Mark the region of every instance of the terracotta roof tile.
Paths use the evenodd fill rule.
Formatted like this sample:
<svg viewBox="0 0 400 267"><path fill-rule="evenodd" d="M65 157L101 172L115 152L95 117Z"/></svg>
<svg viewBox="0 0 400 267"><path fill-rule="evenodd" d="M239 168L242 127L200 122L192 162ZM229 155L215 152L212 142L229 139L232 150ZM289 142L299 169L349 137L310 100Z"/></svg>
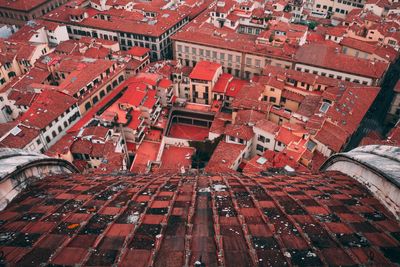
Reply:
<svg viewBox="0 0 400 267"><path fill-rule="evenodd" d="M206 61L199 61L195 66L189 76L191 79L200 80L212 81L212 80L215 76L218 70L222 68L220 64L212 62Z"/></svg>
<svg viewBox="0 0 400 267"><path fill-rule="evenodd" d="M311 65L358 75L362 76L376 79L380 79L386 71L388 67L388 64L383 62L372 62L368 60L364 59L357 58L339 53L335 53L334 49L324 45L320 44L309 44L301 47L297 50L296 57L297 62Z"/></svg>
<svg viewBox="0 0 400 267"><path fill-rule="evenodd" d="M315 174L299 174L292 176L279 175L271 176L231 174L202 176L154 175L141 176L121 175L70 175L67 180L64 175L56 175L36 181L34 185L25 190L0 213L2 241L0 245L6 263L16 265L66 264L131 266L134 261L136 266L182 266L186 260L192 265L200 259L206 266L220 264L226 266L256 266L261 262L265 264L318 265L360 265L364 264L393 265L400 263L396 257L400 244L396 237L400 224L371 194L365 187L346 175L335 172ZM157 205L157 198L168 196L170 200L166 207ZM56 198L64 193L76 197L71 199ZM39 214L33 211L42 207L52 207ZM88 196L86 201L79 201L80 196ZM186 235L191 235L192 239L186 240Z"/></svg>

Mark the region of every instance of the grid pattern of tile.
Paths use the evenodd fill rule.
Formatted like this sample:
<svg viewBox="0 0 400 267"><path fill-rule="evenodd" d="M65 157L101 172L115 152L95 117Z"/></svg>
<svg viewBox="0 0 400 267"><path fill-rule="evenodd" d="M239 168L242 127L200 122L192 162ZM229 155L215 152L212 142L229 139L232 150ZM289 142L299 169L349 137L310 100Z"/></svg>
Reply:
<svg viewBox="0 0 400 267"><path fill-rule="evenodd" d="M53 176L42 179L20 194L0 215L0 249L3 263L21 266L57 265L108 266L114 264L121 266L177 266L192 265L199 259L208 266L314 266L318 265L345 266L361 264L389 265L400 264L400 224L363 186L345 175L333 171L316 175L278 176L245 176L233 174L190 176L160 174L147 176L113 175L91 175Z"/></svg>

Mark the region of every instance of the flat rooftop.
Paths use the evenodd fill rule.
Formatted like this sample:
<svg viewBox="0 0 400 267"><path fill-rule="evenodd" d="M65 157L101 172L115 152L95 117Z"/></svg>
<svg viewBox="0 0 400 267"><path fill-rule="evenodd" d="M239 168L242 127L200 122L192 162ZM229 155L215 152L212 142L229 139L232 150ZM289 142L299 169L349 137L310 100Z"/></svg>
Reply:
<svg viewBox="0 0 400 267"><path fill-rule="evenodd" d="M191 125L185 124L174 123L171 127L168 136L171 137L190 140L198 141L202 141L208 138L209 128L205 127Z"/></svg>
<svg viewBox="0 0 400 267"><path fill-rule="evenodd" d="M193 103L186 103L185 108L185 109L195 111L210 112L212 107L210 105L206 105Z"/></svg>

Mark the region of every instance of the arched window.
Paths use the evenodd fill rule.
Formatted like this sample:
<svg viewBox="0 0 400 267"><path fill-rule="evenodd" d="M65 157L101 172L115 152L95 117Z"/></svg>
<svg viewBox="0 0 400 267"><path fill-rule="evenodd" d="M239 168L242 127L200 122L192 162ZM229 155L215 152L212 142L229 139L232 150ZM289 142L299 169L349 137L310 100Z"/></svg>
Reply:
<svg viewBox="0 0 400 267"><path fill-rule="evenodd" d="M11 78L16 76L16 73L13 71L12 71L8 73L8 77Z"/></svg>
<svg viewBox="0 0 400 267"><path fill-rule="evenodd" d="M54 130L52 133L53 138L55 138L57 134L56 133Z"/></svg>
<svg viewBox="0 0 400 267"><path fill-rule="evenodd" d="M97 96L96 95L93 99L93 104L97 103L99 100Z"/></svg>
<svg viewBox="0 0 400 267"><path fill-rule="evenodd" d="M51 140L49 136L46 136L46 142L49 143L50 143L50 139Z"/></svg>
<svg viewBox="0 0 400 267"><path fill-rule="evenodd" d="M68 122L66 121L64 121L64 127L66 128L68 126Z"/></svg>
<svg viewBox="0 0 400 267"><path fill-rule="evenodd" d="M61 133L62 131L62 127L60 126L58 126L58 132Z"/></svg>
<svg viewBox="0 0 400 267"><path fill-rule="evenodd" d="M85 105L85 107L86 111L90 109L91 107L91 103L89 102L88 101Z"/></svg>
<svg viewBox="0 0 400 267"><path fill-rule="evenodd" d="M111 85L108 85L106 89L108 93L109 92L113 89L112 88Z"/></svg>
<svg viewBox="0 0 400 267"><path fill-rule="evenodd" d="M105 93L103 89L100 93L100 98L103 98L105 95Z"/></svg>
<svg viewBox="0 0 400 267"><path fill-rule="evenodd" d="M119 76L118 80L120 84L124 79L123 75L122 75L120 76Z"/></svg>

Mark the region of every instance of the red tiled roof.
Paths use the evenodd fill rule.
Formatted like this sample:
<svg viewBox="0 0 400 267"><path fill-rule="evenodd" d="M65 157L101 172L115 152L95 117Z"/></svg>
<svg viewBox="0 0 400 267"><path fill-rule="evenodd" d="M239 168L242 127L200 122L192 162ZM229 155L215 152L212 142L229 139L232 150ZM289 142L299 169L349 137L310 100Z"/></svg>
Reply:
<svg viewBox="0 0 400 267"><path fill-rule="evenodd" d="M229 97L236 97L244 86L248 84L248 81L237 79L233 79L228 85L226 91L225 90L225 95Z"/></svg>
<svg viewBox="0 0 400 267"><path fill-rule="evenodd" d="M189 147L167 146L169 147L164 147L164 149L161 158L161 164L160 169L163 170L171 170L175 172L179 172L181 167L183 167L187 169L191 167L192 160L191 158L194 153L195 153L195 149L191 147L190 147Z"/></svg>
<svg viewBox="0 0 400 267"><path fill-rule="evenodd" d="M390 266L398 264L400 224L364 186L346 175L336 172L315 174L279 175L274 176L221 174L208 176L176 175L165 174L140 176L122 175L55 175L38 180L10 203L6 209L0 212L2 240L0 246L7 264L19 266L37 266L53 264L111 266L171 266L193 265L198 260L206 266L258 266L261 262L266 265L311 266L354 266L359 265Z"/></svg>
<svg viewBox="0 0 400 267"><path fill-rule="evenodd" d="M145 173L146 171L147 165L149 161L155 161L160 147L160 143L158 142L143 141L138 148L136 152L134 160L132 165L130 171L136 173Z"/></svg>
<svg viewBox="0 0 400 267"><path fill-rule="evenodd" d="M128 85L128 88L121 97L118 101L118 103L123 104L127 104L134 107L139 107L140 105L144 100L147 94L146 90L147 88L145 84L143 83L132 83Z"/></svg>
<svg viewBox="0 0 400 267"><path fill-rule="evenodd" d="M227 125L226 125L224 134L230 136L248 141L253 138L254 134L252 129L250 126L244 125L233 124L229 124Z"/></svg>
<svg viewBox="0 0 400 267"><path fill-rule="evenodd" d="M243 88L244 89L239 91L232 103L232 107L240 109L252 109L257 110L261 112L265 112L266 113L269 109L271 105L269 103L260 101L262 96L262 94L264 91L264 87L262 84L258 83L252 83L244 86Z"/></svg>
<svg viewBox="0 0 400 267"><path fill-rule="evenodd" d="M88 60L82 57L78 56L68 56L62 60L59 67L59 71L62 72L64 66L71 70L66 78L60 85L60 90L72 96L77 93L83 88L93 81L94 78L106 73L107 70L111 70L111 67L116 63L110 60L100 59Z"/></svg>
<svg viewBox="0 0 400 267"><path fill-rule="evenodd" d="M172 86L173 85L171 80L169 79L163 78L165 79L163 79L159 82L158 87L167 89L168 88Z"/></svg>
<svg viewBox="0 0 400 267"><path fill-rule="evenodd" d="M206 61L199 61L195 66L189 76L192 79L210 81L214 78L218 69L223 68L220 64L212 62Z"/></svg>
<svg viewBox="0 0 400 267"><path fill-rule="evenodd" d="M130 84L135 81L135 77L133 77L126 80L121 84L117 87L110 93L106 96L96 105L86 113L84 117L83 117L76 123L66 132L70 133L78 131L90 121L96 114L99 111L120 93Z"/></svg>
<svg viewBox="0 0 400 267"><path fill-rule="evenodd" d="M304 96L297 93L295 93L291 91L287 90L283 90L282 93L281 97L283 97L289 100L291 100L295 102L300 103L304 100L305 97Z"/></svg>
<svg viewBox="0 0 400 267"><path fill-rule="evenodd" d="M326 35L336 36L337 37L341 37L346 33L347 29L347 27L333 26L335 27L329 27L327 28L325 34L326 32Z"/></svg>
<svg viewBox="0 0 400 267"><path fill-rule="evenodd" d="M300 104L298 109L297 109L296 113L303 116L310 117L314 114L315 114L316 109L320 107L320 104L321 96L306 95L303 100Z"/></svg>
<svg viewBox="0 0 400 267"><path fill-rule="evenodd" d="M131 120L127 126L129 128L135 130L137 130L142 120L141 117L141 112L137 110L133 110L131 113Z"/></svg>
<svg viewBox="0 0 400 267"><path fill-rule="evenodd" d="M296 58L297 62L310 65L334 70L342 72L349 73L362 76L376 79L380 79L388 68L388 64L384 62L373 62L369 60L357 58L339 53L335 53L334 49L324 45L315 43L305 45L299 48L296 54Z"/></svg>
<svg viewBox="0 0 400 267"><path fill-rule="evenodd" d="M341 150L347 142L349 137L349 134L341 127L331 123L327 121L326 120L322 127L317 133L314 138L318 141L325 145L333 151L336 152L340 152Z"/></svg>
<svg viewBox="0 0 400 267"><path fill-rule="evenodd" d="M93 145L91 141L84 139L76 139L72 144L70 148L71 153L78 154L83 154L90 155L92 151Z"/></svg>
<svg viewBox="0 0 400 267"><path fill-rule="evenodd" d="M87 49L83 55L86 57L100 59L105 59L109 56L110 52L110 50L104 47L89 47L91 48Z"/></svg>
<svg viewBox="0 0 400 267"><path fill-rule="evenodd" d="M292 142L297 142L302 138L299 136L295 135L291 128L284 127L280 127L280 128L276 137L276 140L286 145L286 146L290 144Z"/></svg>
<svg viewBox="0 0 400 267"><path fill-rule="evenodd" d="M225 130L226 120L221 119L219 118L215 118L213 121L209 130L210 133L221 134L223 134Z"/></svg>
<svg viewBox="0 0 400 267"><path fill-rule="evenodd" d="M369 54L374 54L379 56L385 60L389 61L393 61L394 60L398 57L397 52L394 48L390 47L385 47L378 45L375 43L366 42L356 39L348 37L345 37L340 43L340 45L351 48L368 53Z"/></svg>
<svg viewBox="0 0 400 267"><path fill-rule="evenodd" d="M337 102L328 110L327 115L333 122L338 124L344 130L351 134L355 132L358 128L362 120L376 98L380 90L380 87L373 87L361 86L359 87L347 87L343 94Z"/></svg>
<svg viewBox="0 0 400 267"><path fill-rule="evenodd" d="M230 168L239 157L243 150L245 149L245 145L239 144L228 143L221 141L218 145L211 157L206 167L206 171L211 172L228 172L232 171Z"/></svg>
<svg viewBox="0 0 400 267"><path fill-rule="evenodd" d="M257 122L255 127L256 127L264 131L269 133L274 134L280 129L280 126L266 119L262 119L264 120L260 120Z"/></svg>
<svg viewBox="0 0 400 267"><path fill-rule="evenodd" d="M121 9L112 8L108 10L100 11L92 8L88 5L84 7L71 8L68 4L60 7L46 14L43 18L46 20L68 24L74 24L86 27L118 32L123 32L137 34L144 34L155 37L159 37L188 16L191 10L185 10L179 7L175 10L169 9L162 9L166 2L161 1L152 1L151 3L141 2L135 3L132 11ZM82 21L76 22L70 20L70 15L80 15L85 13L88 15ZM151 12L157 16L150 18L145 16L145 12ZM98 15L108 16L113 19L108 20L100 19ZM209 1L203 1L207 3Z"/></svg>
<svg viewBox="0 0 400 267"><path fill-rule="evenodd" d="M23 125L20 124L17 126L20 130L18 134L9 133L5 138L0 141L0 147L4 147L15 148L23 149L36 138L39 136L40 132L39 130L31 127L27 127Z"/></svg>
<svg viewBox="0 0 400 267"><path fill-rule="evenodd" d="M8 122L0 123L0 138L4 135L8 133L10 131L16 126L18 125L18 122L14 121L10 121L12 122Z"/></svg>
<svg viewBox="0 0 400 267"><path fill-rule="evenodd" d="M27 112L22 115L18 120L24 124L43 129L47 126L53 121L64 113L69 108L73 105L76 104L76 100L72 97L63 93L53 90L45 90L38 96Z"/></svg>
<svg viewBox="0 0 400 267"><path fill-rule="evenodd" d="M215 93L221 93L221 94L225 93L226 90L229 83L232 79L233 77L232 75L227 73L222 73L217 82L215 84L212 90Z"/></svg>
<svg viewBox="0 0 400 267"><path fill-rule="evenodd" d="M14 105L19 106L29 106L33 103L35 99L39 94L34 92L35 91L24 91L14 90L12 89L8 95L7 98L10 100L15 101Z"/></svg>
<svg viewBox="0 0 400 267"><path fill-rule="evenodd" d="M29 11L41 5L47 1L43 0L22 0L18 1L6 0L1 0L0 2L0 6L4 8L6 8L21 11Z"/></svg>
<svg viewBox="0 0 400 267"><path fill-rule="evenodd" d="M236 115L235 120L235 124L241 124L250 125L250 126L255 124L261 120L265 119L266 117L266 115L264 113L253 110L239 110Z"/></svg>
<svg viewBox="0 0 400 267"><path fill-rule="evenodd" d="M68 154L70 150L71 145L73 144L76 138L75 135L75 133L67 133L62 137L45 152L46 155L53 157L58 157L62 155Z"/></svg>
<svg viewBox="0 0 400 267"><path fill-rule="evenodd" d="M141 57L148 53L149 53L150 49L148 48L137 46L133 46L135 47L132 47L126 52L130 55L138 57Z"/></svg>

